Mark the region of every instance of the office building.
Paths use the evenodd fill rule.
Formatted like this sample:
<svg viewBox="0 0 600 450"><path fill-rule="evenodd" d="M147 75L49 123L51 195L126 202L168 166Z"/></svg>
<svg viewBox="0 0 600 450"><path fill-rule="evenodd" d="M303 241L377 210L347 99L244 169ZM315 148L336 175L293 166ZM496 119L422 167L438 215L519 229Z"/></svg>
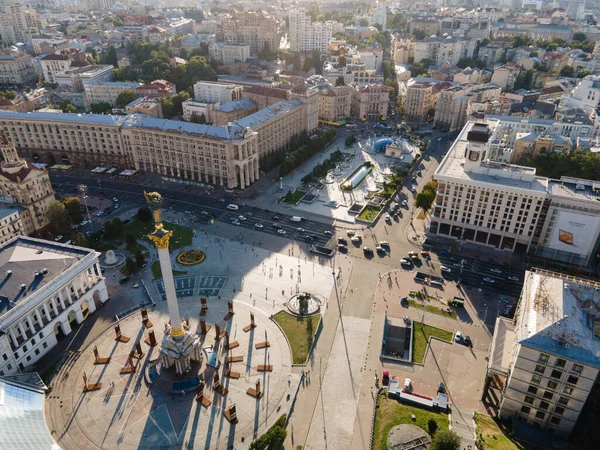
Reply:
<svg viewBox="0 0 600 450"><path fill-rule="evenodd" d="M213 103L219 104L242 99L243 97L243 90L242 86L226 83L201 81L194 84L194 100L198 102Z"/></svg>
<svg viewBox="0 0 600 450"><path fill-rule="evenodd" d="M231 122L241 119L259 111L255 103L251 99L245 98L238 100L233 100L219 105L214 108L213 113L214 120L213 121L214 125L219 126L224 126Z"/></svg>
<svg viewBox="0 0 600 450"><path fill-rule="evenodd" d="M142 97L135 99L125 106L126 113L131 114L143 114L149 117L156 118L163 118L162 104L160 98L154 97Z"/></svg>
<svg viewBox="0 0 600 450"><path fill-rule="evenodd" d="M0 85L11 86L16 85L21 87L34 84L36 79L36 74L32 57L29 55L0 54Z"/></svg>
<svg viewBox="0 0 600 450"><path fill-rule="evenodd" d="M24 231L23 223L21 219L21 208L17 206L12 206L8 207L0 204L0 245L3 244L13 238L19 236L26 234Z"/></svg>
<svg viewBox="0 0 600 450"><path fill-rule="evenodd" d="M278 22L276 18L268 15L263 12L248 12L236 12L221 21L221 26L224 43L228 45L249 45L250 53L255 55L265 48L265 43L271 52L277 52L279 49L280 38L278 30Z"/></svg>
<svg viewBox="0 0 600 450"><path fill-rule="evenodd" d="M427 118L428 113L435 108L437 97L440 91L445 88L450 87L451 83L431 78L411 78L406 85L406 93L404 103L406 122L413 124L423 123Z"/></svg>
<svg viewBox="0 0 600 450"><path fill-rule="evenodd" d="M68 50L64 50L57 53L50 54L43 57L39 60L42 69L42 73L45 81L49 83L56 83L56 75L67 71L76 63L86 66L90 65L85 61L85 53L75 49L70 49Z"/></svg>
<svg viewBox="0 0 600 450"><path fill-rule="evenodd" d="M138 82L124 82L102 81L86 81L82 82L85 93L86 105L89 109L90 104L104 102L114 106L116 105L116 101L120 93L124 91L134 91L142 84Z"/></svg>
<svg viewBox="0 0 600 450"><path fill-rule="evenodd" d="M305 9L301 8L290 11L289 18L289 32L290 50L293 52L319 50L322 54L326 54L332 37L332 27L326 23L319 22L311 23L310 13L309 15Z"/></svg>
<svg viewBox="0 0 600 450"><path fill-rule="evenodd" d="M8 375L26 371L54 347L61 338L71 335L74 329L109 298L98 260L99 254L93 250L21 236L15 238L0 246L1 269L3 280L0 286L0 328L4 331L0 336L0 376Z"/></svg>
<svg viewBox="0 0 600 450"><path fill-rule="evenodd" d="M495 403L501 417L510 417L526 433L527 426L537 430L544 430L552 437L567 438L573 429L588 397L598 379L600 367L600 338L598 323L600 319L599 284L542 270L526 271L522 293L513 320L502 317L497 318L488 361L486 381L484 388L484 400Z"/></svg>
<svg viewBox="0 0 600 450"><path fill-rule="evenodd" d="M209 57L211 60L215 60L227 65L239 62L245 62L250 56L250 46L247 44L230 44L211 42L209 45Z"/></svg>
<svg viewBox="0 0 600 450"><path fill-rule="evenodd" d="M385 120L387 117L389 98L389 89L384 85L377 85L373 84L367 85L362 85L356 84L352 86L351 114L355 119L380 120Z"/></svg>
<svg viewBox="0 0 600 450"><path fill-rule="evenodd" d="M333 122L344 120L351 116L351 109L353 93L353 88L350 86L341 86L335 87L331 85L319 88L319 119L324 121Z"/></svg>
<svg viewBox="0 0 600 450"><path fill-rule="evenodd" d="M372 25L379 25L382 31L385 31L387 27L387 2L377 2L374 14L371 21Z"/></svg>
<svg viewBox="0 0 600 450"><path fill-rule="evenodd" d="M70 90L76 92L84 92L84 82L88 82L88 83L97 81L104 82L112 81L114 67L111 65L88 65L81 67L73 68L61 73L54 74L54 81L61 88Z"/></svg>

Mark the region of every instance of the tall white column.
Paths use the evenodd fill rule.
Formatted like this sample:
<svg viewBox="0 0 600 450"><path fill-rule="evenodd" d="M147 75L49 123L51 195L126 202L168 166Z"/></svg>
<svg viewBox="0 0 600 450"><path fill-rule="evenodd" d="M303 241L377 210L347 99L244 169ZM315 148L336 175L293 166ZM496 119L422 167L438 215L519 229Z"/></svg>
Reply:
<svg viewBox="0 0 600 450"><path fill-rule="evenodd" d="M17 328L18 328L21 335L23 339L27 340L27 334L26 336L25 330L22 323L20 322L17 323Z"/></svg>
<svg viewBox="0 0 600 450"><path fill-rule="evenodd" d="M45 317L49 323L51 320L51 318L48 309L47 305L45 303L41 306Z"/></svg>
<svg viewBox="0 0 600 450"><path fill-rule="evenodd" d="M34 314L37 320L40 325L40 327L43 327L44 325L41 315L38 309L37 308L34 310Z"/></svg>
<svg viewBox="0 0 600 450"><path fill-rule="evenodd" d="M159 261L163 276L163 280L171 325L172 329L178 330L181 329L181 320L178 305L173 277L169 251L168 248L158 249Z"/></svg>
<svg viewBox="0 0 600 450"><path fill-rule="evenodd" d="M103 277L100 265L99 266L99 262L96 262L95 264L97 276L101 279L103 278Z"/></svg>
<svg viewBox="0 0 600 450"><path fill-rule="evenodd" d="M95 285L97 282L97 277L95 273L94 266L93 266L89 268L88 267L87 274L88 276L91 280L91 285Z"/></svg>
<svg viewBox="0 0 600 450"><path fill-rule="evenodd" d="M259 178L260 171L259 168L259 164L258 160L255 160L254 164L255 180L258 180Z"/></svg>
<svg viewBox="0 0 600 450"><path fill-rule="evenodd" d="M70 290L70 285L65 288L65 289L69 303L72 304L73 302L73 301Z"/></svg>
<svg viewBox="0 0 600 450"><path fill-rule="evenodd" d="M246 185L249 186L250 184L250 179L248 171L248 165L246 164L244 164L244 170L246 182Z"/></svg>
<svg viewBox="0 0 600 450"><path fill-rule="evenodd" d="M237 166L239 167L240 177L240 188L243 189L244 189L246 184L245 179L244 170L243 166Z"/></svg>
<svg viewBox="0 0 600 450"><path fill-rule="evenodd" d="M51 304L52 308L57 315L58 313L58 309L57 304L54 298L52 297L49 298L49 303Z"/></svg>
<svg viewBox="0 0 600 450"><path fill-rule="evenodd" d="M18 347L18 343L13 329L11 328L8 329L8 330L11 341L14 347Z"/></svg>
<svg viewBox="0 0 600 450"><path fill-rule="evenodd" d="M59 291L58 297L60 304L64 310L65 309L66 309L64 301L61 294L60 293Z"/></svg>

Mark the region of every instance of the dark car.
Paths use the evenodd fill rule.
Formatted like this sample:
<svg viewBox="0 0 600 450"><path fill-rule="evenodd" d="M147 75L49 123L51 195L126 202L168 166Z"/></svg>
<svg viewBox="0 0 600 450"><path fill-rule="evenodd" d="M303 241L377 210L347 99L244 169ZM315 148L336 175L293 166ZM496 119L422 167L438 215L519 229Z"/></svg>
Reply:
<svg viewBox="0 0 600 450"><path fill-rule="evenodd" d="M314 240L314 238L312 236L308 235L306 237L305 235L305 240L309 242L315 241Z"/></svg>
<svg viewBox="0 0 600 450"><path fill-rule="evenodd" d="M281 229L282 228L281 225L277 224L273 224L273 226L272 224L273 228L277 229Z"/></svg>
<svg viewBox="0 0 600 450"><path fill-rule="evenodd" d="M442 382L441 382L438 384L437 391L439 393L445 394L446 390L446 387L444 383Z"/></svg>
<svg viewBox="0 0 600 450"><path fill-rule="evenodd" d="M123 284L127 282L130 278L131 277L126 276L119 279L119 284Z"/></svg>
<svg viewBox="0 0 600 450"><path fill-rule="evenodd" d="M338 238L338 244L346 245L347 247L347 240L343 238Z"/></svg>
<svg viewBox="0 0 600 450"><path fill-rule="evenodd" d="M272 217L272 220L278 221L280 219L279 216L275 215Z"/></svg>
<svg viewBox="0 0 600 450"><path fill-rule="evenodd" d="M469 336L465 336L463 340L463 344L468 347L472 347L472 342Z"/></svg>

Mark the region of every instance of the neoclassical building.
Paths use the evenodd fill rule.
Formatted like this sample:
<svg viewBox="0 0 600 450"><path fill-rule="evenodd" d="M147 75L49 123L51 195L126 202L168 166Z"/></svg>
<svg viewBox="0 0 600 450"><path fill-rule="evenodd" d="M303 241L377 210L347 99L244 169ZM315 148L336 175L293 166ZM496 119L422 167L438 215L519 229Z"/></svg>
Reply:
<svg viewBox="0 0 600 450"><path fill-rule="evenodd" d="M14 238L0 247L0 376L26 371L57 344L58 340L68 335L103 303L108 300L108 294L98 260L99 253L93 250L23 236Z"/></svg>

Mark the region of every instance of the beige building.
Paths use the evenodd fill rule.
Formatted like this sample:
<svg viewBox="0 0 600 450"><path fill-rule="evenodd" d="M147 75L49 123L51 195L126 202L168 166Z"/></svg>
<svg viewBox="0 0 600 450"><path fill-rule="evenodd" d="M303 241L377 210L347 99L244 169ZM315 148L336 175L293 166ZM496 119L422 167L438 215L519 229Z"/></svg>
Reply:
<svg viewBox="0 0 600 450"><path fill-rule="evenodd" d="M211 42L209 45L209 59L219 61L226 65L233 64L237 62L245 62L250 56L250 46L247 44L230 44Z"/></svg>
<svg viewBox="0 0 600 450"><path fill-rule="evenodd" d="M277 19L262 12L247 12L235 12L229 17L223 19L221 24L224 43L228 45L249 45L251 55L258 54L263 48L266 43L272 52L277 52L279 49L279 43L280 39L278 31L278 23Z"/></svg>
<svg viewBox="0 0 600 450"><path fill-rule="evenodd" d="M351 113L353 117L357 119L378 120L381 118L385 119L387 115L389 99L389 89L384 85L372 85L356 85L352 86L352 94Z"/></svg>
<svg viewBox="0 0 600 450"><path fill-rule="evenodd" d="M395 64L408 64L414 59L415 51L415 43L413 39L400 35L393 33L391 36L390 52L393 60Z"/></svg>
<svg viewBox="0 0 600 450"><path fill-rule="evenodd" d="M16 148L5 133L0 133L0 148L2 152L3 160L0 167L0 191L4 202L18 205L23 209L20 213L21 230L23 234L29 235L49 224L46 215L49 206L56 198L48 174L45 169L38 169L18 156Z"/></svg>
<svg viewBox="0 0 600 450"><path fill-rule="evenodd" d="M242 99L244 95L242 86L228 83L218 82L200 81L194 84L194 100L198 102L213 103L219 104Z"/></svg>
<svg viewBox="0 0 600 450"><path fill-rule="evenodd" d="M176 94L176 85L166 80L155 80L150 83L143 84L136 88L135 91L140 97L165 97L170 98Z"/></svg>
<svg viewBox="0 0 600 450"><path fill-rule="evenodd" d="M573 144L570 138L556 135L552 136L544 135L540 135L533 133L517 133L511 160L511 162L519 162L523 157L535 158L541 153L550 153L554 152L561 153L570 153L573 148Z"/></svg>
<svg viewBox="0 0 600 450"><path fill-rule="evenodd" d="M255 102L259 110L275 104L290 98L288 90L277 88L266 87L254 85L255 86L245 86L243 92L243 96L252 100Z"/></svg>
<svg viewBox="0 0 600 450"><path fill-rule="evenodd" d="M319 90L319 119L325 121L334 122L346 119L351 116L351 110L353 91L352 86L343 86L335 87L330 85Z"/></svg>
<svg viewBox="0 0 600 450"><path fill-rule="evenodd" d="M501 92L501 88L491 84L484 85L468 84L443 89L439 94L435 106L435 113L434 122L437 128L449 130L450 132L462 129L468 119L469 108L469 104L473 102L477 104L499 99Z"/></svg>
<svg viewBox="0 0 600 450"><path fill-rule="evenodd" d="M114 106L116 105L116 101L120 93L124 91L131 91L135 92L137 88L141 86L141 83L137 82L125 82L103 81L84 81L83 86L85 93L85 102L87 109L91 104L104 102Z"/></svg>
<svg viewBox="0 0 600 450"><path fill-rule="evenodd" d="M126 105L125 109L127 113L138 113L146 115L150 117L157 118L163 118L162 104L159 98L153 97L142 97L134 100L127 105Z"/></svg>
<svg viewBox="0 0 600 450"><path fill-rule="evenodd" d="M0 22L1 36L4 41L21 42L31 42L32 36L38 34L41 27L40 18L34 8L28 4L23 4L18 0L4 0L0 9Z"/></svg>
<svg viewBox="0 0 600 450"><path fill-rule="evenodd" d="M559 274L536 270L526 272L523 288L513 320L498 317L492 340L484 389L484 399L498 406L500 416L509 417L535 429L546 430L550 437L567 438L576 424L583 407L598 378L600 366L600 334L597 327L600 320L599 284Z"/></svg>
<svg viewBox="0 0 600 450"><path fill-rule="evenodd" d="M18 112L30 112L50 104L50 94L45 88L39 88L29 92L25 92L10 100L5 98L0 100L0 109L8 110Z"/></svg>
<svg viewBox="0 0 600 450"><path fill-rule="evenodd" d="M0 54L0 85L15 85L22 86L35 83L36 75L33 63L33 58L29 55L22 55Z"/></svg>
<svg viewBox="0 0 600 450"><path fill-rule="evenodd" d="M44 80L49 83L56 83L56 75L65 72L70 69L74 62L87 65L85 58L85 53L75 49L62 50L58 53L50 54L41 58L40 63Z"/></svg>
<svg viewBox="0 0 600 450"><path fill-rule="evenodd" d="M213 123L217 126L224 126L231 122L241 119L252 114L256 113L258 109L255 103L251 99L243 98L243 99L227 102L215 107L213 111Z"/></svg>
<svg viewBox="0 0 600 450"><path fill-rule="evenodd" d="M495 69L492 75L491 82L496 85L501 87L505 91L512 90L514 86L516 79L520 72L520 68L517 66L512 64L508 64Z"/></svg>
<svg viewBox="0 0 600 450"><path fill-rule="evenodd" d="M423 78L414 78L408 81L406 91L406 95L404 103L406 122L414 124L421 123L426 120L428 112L435 107L438 94L440 90L440 86L447 85L438 80Z"/></svg>
<svg viewBox="0 0 600 450"><path fill-rule="evenodd" d="M0 244L3 244L13 238L19 236L26 234L24 228L21 218L22 209L20 207L8 206L4 206L4 204L0 204Z"/></svg>

